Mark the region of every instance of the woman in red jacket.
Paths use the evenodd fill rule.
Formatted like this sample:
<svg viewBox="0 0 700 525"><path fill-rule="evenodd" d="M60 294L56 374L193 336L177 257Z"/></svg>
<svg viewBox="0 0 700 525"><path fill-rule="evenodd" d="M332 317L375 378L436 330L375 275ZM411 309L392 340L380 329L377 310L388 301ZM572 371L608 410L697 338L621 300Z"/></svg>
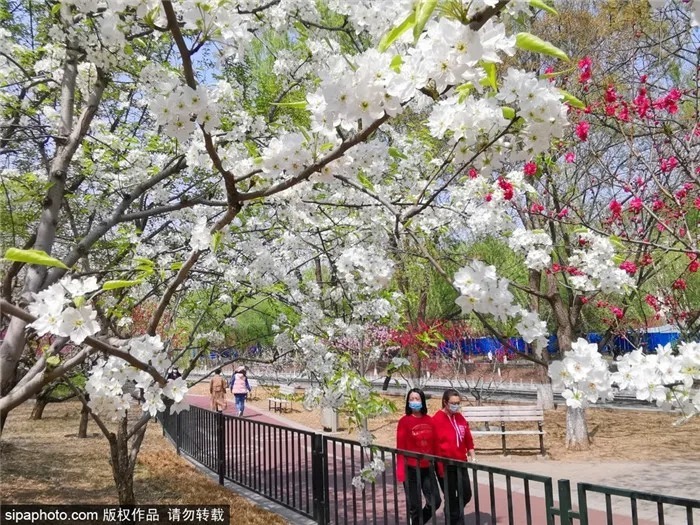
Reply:
<svg viewBox="0 0 700 525"><path fill-rule="evenodd" d="M403 482L409 510L411 525L428 524L431 517L441 504L441 500L434 470L430 466L430 461L397 454L397 480ZM422 454L435 455L435 437L432 424L432 419L427 413L427 408L425 396L422 390L415 388L407 393L405 414L399 421L397 429L397 449ZM421 511L422 502L421 491L425 497L426 503Z"/></svg>
<svg viewBox="0 0 700 525"><path fill-rule="evenodd" d="M449 389L444 392L442 399L442 409L432 417L436 440L436 455L456 460L466 461L468 455L470 461L475 461L474 443L468 423L461 413L461 396L455 389ZM446 512L449 512L449 524L454 525L463 523L464 513L464 508L471 499L472 491L467 468L455 465L448 465L438 464L438 479L446 501Z"/></svg>

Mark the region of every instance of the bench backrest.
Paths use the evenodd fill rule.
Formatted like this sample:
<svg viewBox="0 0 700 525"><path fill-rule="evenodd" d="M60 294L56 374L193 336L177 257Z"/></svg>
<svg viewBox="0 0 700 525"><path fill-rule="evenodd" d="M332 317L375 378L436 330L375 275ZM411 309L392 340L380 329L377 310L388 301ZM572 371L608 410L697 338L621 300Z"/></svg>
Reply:
<svg viewBox="0 0 700 525"><path fill-rule="evenodd" d="M524 405L520 406L516 405L496 405L494 406L467 406L462 408L462 412L467 421L491 422L522 421L544 421L544 412L542 408L534 405Z"/></svg>
<svg viewBox="0 0 700 525"><path fill-rule="evenodd" d="M296 386L294 385L280 385L279 390L279 394L282 395L294 395L296 390Z"/></svg>

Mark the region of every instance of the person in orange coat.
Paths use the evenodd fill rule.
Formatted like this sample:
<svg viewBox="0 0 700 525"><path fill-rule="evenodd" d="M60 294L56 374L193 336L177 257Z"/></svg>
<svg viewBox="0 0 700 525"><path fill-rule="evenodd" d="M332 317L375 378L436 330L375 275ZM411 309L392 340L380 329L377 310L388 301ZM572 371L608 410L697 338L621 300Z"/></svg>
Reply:
<svg viewBox="0 0 700 525"><path fill-rule="evenodd" d="M411 525L427 524L435 511L439 508L441 501L434 468L430 468L430 461L397 454L397 481L403 482L408 505ZM435 437L431 418L427 413L425 395L422 390L415 388L408 392L406 400L405 414L399 421L397 429L397 449L422 454L435 455ZM421 491L425 497L426 505L421 509L422 501Z"/></svg>
<svg viewBox="0 0 700 525"><path fill-rule="evenodd" d="M220 412L226 410L227 406L226 394L227 382L221 375L221 369L217 369L214 376L210 382L210 391L212 410Z"/></svg>
<svg viewBox="0 0 700 525"><path fill-rule="evenodd" d="M442 399L442 409L435 413L432 419L436 437L436 455L455 460L466 461L468 456L470 461L476 461L474 444L468 422L461 413L461 396L455 389L449 389L444 392ZM438 479L446 501L446 512L449 512L449 524L454 525L463 523L465 506L472 499L472 491L467 468L455 465L446 465L438 463Z"/></svg>

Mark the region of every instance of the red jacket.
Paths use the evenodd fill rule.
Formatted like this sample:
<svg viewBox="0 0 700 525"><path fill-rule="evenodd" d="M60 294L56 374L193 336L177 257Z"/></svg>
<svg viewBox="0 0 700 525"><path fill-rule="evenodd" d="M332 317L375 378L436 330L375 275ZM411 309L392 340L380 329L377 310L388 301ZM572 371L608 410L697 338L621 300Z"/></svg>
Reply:
<svg viewBox="0 0 700 525"><path fill-rule="evenodd" d="M397 428L397 449L421 454L436 455L435 447L435 434L431 418L428 414L421 417L416 417L412 415L405 415L399 421ZM404 481L405 465L412 467L419 466L423 468L428 467L430 463L429 460L419 460L412 457L408 457L398 454L396 467L397 471L397 479L400 483Z"/></svg>
<svg viewBox="0 0 700 525"><path fill-rule="evenodd" d="M457 413L449 417L443 410L439 410L432 418L436 441L435 447L436 455L456 460L467 461L467 452L474 449L474 443L468 423L461 413ZM442 475L443 471L443 465L438 463L438 475Z"/></svg>

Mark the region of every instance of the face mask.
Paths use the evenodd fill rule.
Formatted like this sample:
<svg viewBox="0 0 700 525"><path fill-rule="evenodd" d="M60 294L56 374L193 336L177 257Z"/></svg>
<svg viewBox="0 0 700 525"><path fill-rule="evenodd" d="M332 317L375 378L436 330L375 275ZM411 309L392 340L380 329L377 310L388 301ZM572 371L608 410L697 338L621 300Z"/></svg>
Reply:
<svg viewBox="0 0 700 525"><path fill-rule="evenodd" d="M408 404L409 408L412 410L421 410L423 406L421 401L410 401Z"/></svg>
<svg viewBox="0 0 700 525"><path fill-rule="evenodd" d="M460 408L460 404L448 404L448 408L450 412L454 414L455 413L459 412Z"/></svg>

